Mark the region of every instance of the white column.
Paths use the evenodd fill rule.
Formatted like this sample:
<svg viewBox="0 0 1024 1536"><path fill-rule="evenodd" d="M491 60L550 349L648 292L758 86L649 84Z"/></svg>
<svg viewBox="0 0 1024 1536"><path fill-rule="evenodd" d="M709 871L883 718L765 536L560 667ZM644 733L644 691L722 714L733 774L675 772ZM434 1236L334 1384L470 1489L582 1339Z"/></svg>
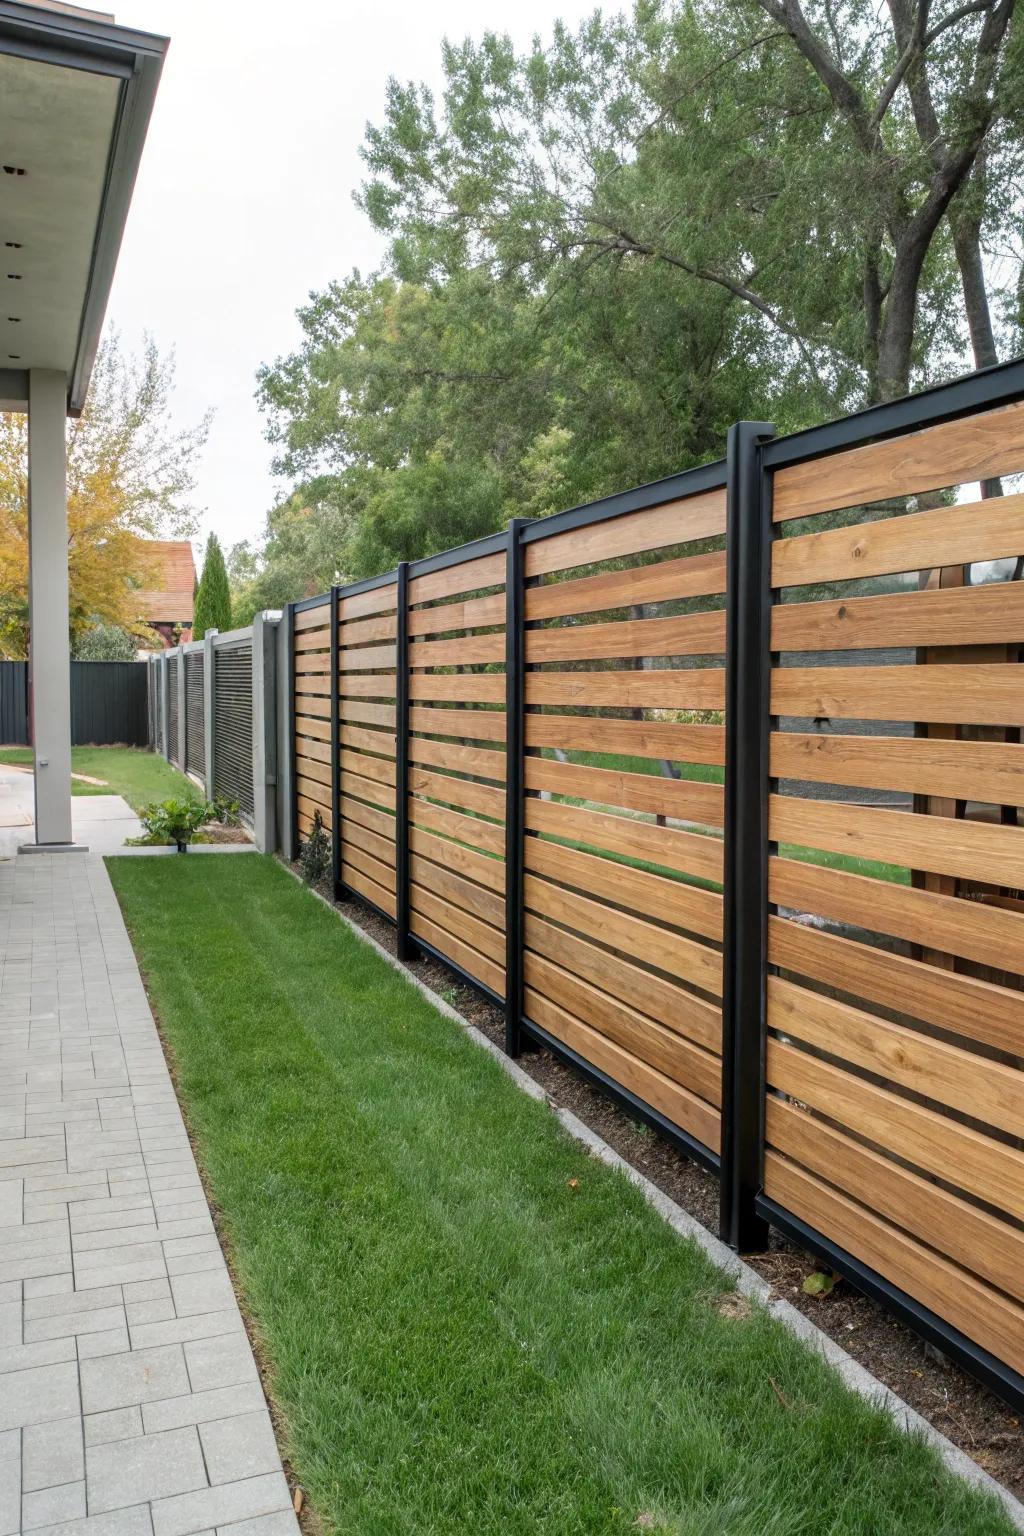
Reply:
<svg viewBox="0 0 1024 1536"><path fill-rule="evenodd" d="M34 369L29 371L28 443L30 658L35 778L35 834L37 846L68 844L72 842L69 608L65 422L66 421L66 375L56 370Z"/></svg>

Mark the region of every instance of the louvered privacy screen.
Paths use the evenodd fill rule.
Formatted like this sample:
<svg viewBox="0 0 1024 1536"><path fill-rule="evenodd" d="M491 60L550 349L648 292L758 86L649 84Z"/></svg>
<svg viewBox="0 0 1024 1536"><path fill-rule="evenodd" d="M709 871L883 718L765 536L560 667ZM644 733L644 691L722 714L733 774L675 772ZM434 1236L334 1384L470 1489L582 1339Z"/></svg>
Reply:
<svg viewBox="0 0 1024 1536"><path fill-rule="evenodd" d="M254 812L252 717L252 640L215 645L213 652L215 692L213 788L215 794L237 802L246 820L251 820Z"/></svg>
<svg viewBox="0 0 1024 1536"><path fill-rule="evenodd" d="M1024 365L1018 364L783 440L752 422L733 428L727 461L494 536L292 607L286 619L293 651L295 828L305 838L317 808L332 833L337 893L363 897L398 926L398 950L426 949L505 1008L508 1050L530 1037L567 1060L721 1176L722 1233L739 1248L759 1246L773 1224L873 1293L1021 1407L1024 1400L1024 764L1024 668Z"/></svg>
<svg viewBox="0 0 1024 1536"><path fill-rule="evenodd" d="M184 652L186 692L186 770L200 779L205 776L205 740L204 685L205 658L202 650Z"/></svg>
<svg viewBox="0 0 1024 1536"><path fill-rule="evenodd" d="M165 755L164 679L164 668L159 659L154 668L154 679L155 717L156 727L155 736L156 750Z"/></svg>

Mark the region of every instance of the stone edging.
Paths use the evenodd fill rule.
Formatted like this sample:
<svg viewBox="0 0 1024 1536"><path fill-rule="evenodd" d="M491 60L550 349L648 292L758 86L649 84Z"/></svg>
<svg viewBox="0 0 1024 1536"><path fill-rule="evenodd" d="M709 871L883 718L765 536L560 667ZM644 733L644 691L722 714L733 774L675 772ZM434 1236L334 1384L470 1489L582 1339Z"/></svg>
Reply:
<svg viewBox="0 0 1024 1536"><path fill-rule="evenodd" d="M488 1052L527 1095L547 1104L568 1133L586 1147L590 1155L620 1172L641 1191L646 1201L679 1235L695 1242L716 1267L728 1274L743 1295L758 1304L835 1369L849 1389L889 1415L903 1432L918 1436L934 1447L949 1472L997 1499L1014 1527L1024 1534L1024 1504L965 1453L879 1380L792 1304L775 1295L768 1282L707 1229L615 1151L571 1111L553 1105L547 1092L485 1035L404 966L388 950L317 891L305 886L325 907L425 997L440 1013L457 1023L476 1045ZM281 867L301 885L306 883L280 858Z"/></svg>

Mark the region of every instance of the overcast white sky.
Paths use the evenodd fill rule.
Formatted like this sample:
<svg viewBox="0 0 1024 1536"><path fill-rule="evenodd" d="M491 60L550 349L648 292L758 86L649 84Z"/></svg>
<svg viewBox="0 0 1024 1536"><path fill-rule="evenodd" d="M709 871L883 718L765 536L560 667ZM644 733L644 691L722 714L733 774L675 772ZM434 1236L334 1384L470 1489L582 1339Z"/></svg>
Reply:
<svg viewBox="0 0 1024 1536"><path fill-rule="evenodd" d="M204 509L202 534L215 530L226 545L259 535L276 489L253 391L257 366L295 347L301 336L293 313L311 291L354 267L370 271L382 257L381 243L351 199L363 171L357 152L367 120L381 121L388 75L440 84L440 41L500 29L525 48L535 31L547 35L556 15L571 23L594 10L593 0L294 0L116 0L117 22L168 35L171 41L107 316L134 350L146 329L178 356L177 415L193 421L212 405L216 414L200 474L197 501Z"/></svg>

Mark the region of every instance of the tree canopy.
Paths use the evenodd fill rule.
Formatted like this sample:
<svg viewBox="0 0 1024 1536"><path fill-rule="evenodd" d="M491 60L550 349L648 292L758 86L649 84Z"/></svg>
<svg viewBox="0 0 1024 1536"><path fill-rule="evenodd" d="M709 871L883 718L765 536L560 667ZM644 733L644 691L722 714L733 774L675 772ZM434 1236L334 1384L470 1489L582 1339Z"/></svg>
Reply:
<svg viewBox="0 0 1024 1536"><path fill-rule="evenodd" d="M192 636L194 640L201 640L210 629L222 632L230 630L232 623L232 610L227 569L222 549L217 536L211 532L207 541L202 572L195 595Z"/></svg>
<svg viewBox="0 0 1024 1536"><path fill-rule="evenodd" d="M722 453L727 425L742 416L773 420L783 432L989 363L1019 348L1022 324L1020 209L1024 107L1024 49L1013 0L889 0L880 10L862 0L638 0L630 15L596 14L573 32L563 25L522 55L497 34L444 47L445 88L439 101L423 85L389 83L385 120L367 130L361 206L389 243L383 270L336 281L298 312L305 340L297 352L260 371L259 393L280 472L294 482L297 539L281 540L275 512L256 579L280 601L329 576L357 577L547 511L685 468ZM302 518L312 505L331 508L327 550Z"/></svg>

